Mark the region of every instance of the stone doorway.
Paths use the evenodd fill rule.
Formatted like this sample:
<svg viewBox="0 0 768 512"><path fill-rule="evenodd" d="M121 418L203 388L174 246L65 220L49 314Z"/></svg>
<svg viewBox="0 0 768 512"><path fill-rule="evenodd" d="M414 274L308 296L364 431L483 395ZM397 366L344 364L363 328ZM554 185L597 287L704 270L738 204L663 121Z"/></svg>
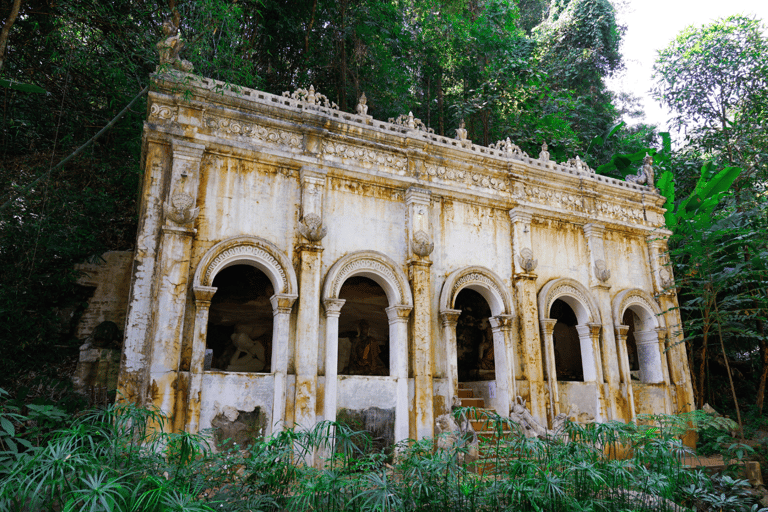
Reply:
<svg viewBox="0 0 768 512"><path fill-rule="evenodd" d="M220 271L214 279L212 284L217 290L212 298L209 312L206 342L206 361L204 369L213 371L269 373L271 369L271 362L273 327L273 308L269 300L274 293L273 285L265 273L253 266L240 264L231 266Z"/></svg>
<svg viewBox="0 0 768 512"><path fill-rule="evenodd" d="M577 328L578 320L574 310L564 301L557 298L552 305L550 312L550 318L557 320L553 332L553 336L557 381L575 381L580 382L584 381L584 376L581 345Z"/></svg>
<svg viewBox="0 0 768 512"><path fill-rule="evenodd" d="M338 375L390 376L390 355L389 322L386 310L390 303L383 288L369 277L355 276L345 280L339 294L339 299L345 300L339 319Z"/></svg>
<svg viewBox="0 0 768 512"><path fill-rule="evenodd" d="M482 381L492 381L496 380L495 367L494 340L490 322L491 312L490 307L485 299L476 291L469 289L463 289L456 296L454 308L461 311L456 326L456 344L458 379L459 383Z"/></svg>

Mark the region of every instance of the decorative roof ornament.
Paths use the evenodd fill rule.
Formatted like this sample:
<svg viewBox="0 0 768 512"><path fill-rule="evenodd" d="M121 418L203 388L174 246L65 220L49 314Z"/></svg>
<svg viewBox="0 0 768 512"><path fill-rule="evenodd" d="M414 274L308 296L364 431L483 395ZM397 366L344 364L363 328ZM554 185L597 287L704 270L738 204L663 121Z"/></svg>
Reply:
<svg viewBox="0 0 768 512"><path fill-rule="evenodd" d="M432 128L428 128L419 118L415 118L412 112L406 115L404 114L399 115L397 118L389 118L388 121L390 123L407 127L412 130L423 131L429 133L434 133L434 130Z"/></svg>
<svg viewBox="0 0 768 512"><path fill-rule="evenodd" d="M638 184L645 184L651 188L655 189L654 179L655 180L653 165L653 158L647 152L643 160L643 165L636 175L629 175L625 178L627 182Z"/></svg>
<svg viewBox="0 0 768 512"><path fill-rule="evenodd" d="M181 37L178 26L172 20L166 20L163 24L163 32L165 38L156 44L159 54L159 64L156 69L157 73L164 67L166 67L188 73L193 71L193 66L189 61L181 59L179 56L180 51L185 47Z"/></svg>
<svg viewBox="0 0 768 512"><path fill-rule="evenodd" d="M586 163L582 161L578 155L574 158L572 158L562 164L561 165L575 169L578 173L590 173L594 175L595 171L589 167Z"/></svg>
<svg viewBox="0 0 768 512"><path fill-rule="evenodd" d="M315 91L314 86L310 85L309 89L297 88L292 94L288 91L283 92L282 96L305 102L310 106L323 106L327 108L339 109L338 105L334 102L330 101L325 95Z"/></svg>
<svg viewBox="0 0 768 512"><path fill-rule="evenodd" d="M356 113L367 120L369 120L373 117L367 114L368 110L366 94L363 92L360 98L356 107Z"/></svg>
<svg viewBox="0 0 768 512"><path fill-rule="evenodd" d="M507 137L506 140L500 140L495 143L487 146L492 149L496 149L501 151L505 151L507 157L511 157L514 156L520 158L529 156L526 152L522 151L520 147L513 143L511 141L509 137Z"/></svg>
<svg viewBox="0 0 768 512"><path fill-rule="evenodd" d="M466 141L467 139L467 131L465 127L465 123L464 119L461 119L459 126L455 131L456 131L456 135L455 139L461 141Z"/></svg>

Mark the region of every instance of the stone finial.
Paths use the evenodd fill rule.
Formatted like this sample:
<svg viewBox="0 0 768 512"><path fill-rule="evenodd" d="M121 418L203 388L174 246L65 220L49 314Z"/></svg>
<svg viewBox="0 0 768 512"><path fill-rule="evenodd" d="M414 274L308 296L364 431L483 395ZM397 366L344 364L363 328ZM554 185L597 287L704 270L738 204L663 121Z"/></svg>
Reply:
<svg viewBox="0 0 768 512"><path fill-rule="evenodd" d="M550 154L548 151L548 147L546 142L545 141L542 145L541 150L539 154L539 160L546 162L550 160Z"/></svg>
<svg viewBox="0 0 768 512"><path fill-rule="evenodd" d="M388 121L390 123L406 127L412 130L423 131L429 133L434 133L434 130L432 128L428 128L419 118L415 118L412 112L409 112L409 114L402 114L395 118L389 118Z"/></svg>
<svg viewBox="0 0 768 512"><path fill-rule="evenodd" d="M600 259L595 262L594 269L596 278L603 283L607 282L612 272L608 269L605 261Z"/></svg>
<svg viewBox="0 0 768 512"><path fill-rule="evenodd" d="M301 235L312 242L320 242L327 234L327 228L323 227L321 218L317 215L311 213L304 216L300 223L298 225L298 229Z"/></svg>
<svg viewBox="0 0 768 512"><path fill-rule="evenodd" d="M282 94L283 97L289 97L293 99L305 102L310 109L313 107L322 105L327 108L339 109L338 105L334 102L330 101L325 95L315 91L314 86L310 85L309 89L298 88L292 93L285 91Z"/></svg>
<svg viewBox="0 0 768 512"><path fill-rule="evenodd" d="M184 44L181 38L178 27L173 21L167 19L163 24L164 39L156 44L159 54L159 65L155 71L160 71L163 66L169 66L170 68L185 72L192 72L193 66L189 61L178 58L180 51L184 48Z"/></svg>
<svg viewBox="0 0 768 512"><path fill-rule="evenodd" d="M465 122L463 118L460 122L459 126L456 130L456 139L462 141L466 141L467 139L467 131L465 127Z"/></svg>
<svg viewBox="0 0 768 512"><path fill-rule="evenodd" d="M524 269L526 273L532 272L536 267L538 263L538 260L533 258L533 251L529 248L524 248L520 251L519 258L518 256L520 266Z"/></svg>
<svg viewBox="0 0 768 512"><path fill-rule="evenodd" d="M647 152L643 160L643 165L636 175L630 175L626 177L626 181L637 184L645 184L652 188L656 188L654 183L655 179L653 167L653 158Z"/></svg>
<svg viewBox="0 0 768 512"><path fill-rule="evenodd" d="M413 236L412 244L412 249L414 253L421 257L427 257L434 249L434 243L431 242L428 234L422 230L418 230Z"/></svg>
<svg viewBox="0 0 768 512"><path fill-rule="evenodd" d="M193 208L194 200L191 196L183 193L176 193L171 198L171 203L164 202L163 209L166 217L178 225L182 226L193 222L198 216L199 212L199 208Z"/></svg>

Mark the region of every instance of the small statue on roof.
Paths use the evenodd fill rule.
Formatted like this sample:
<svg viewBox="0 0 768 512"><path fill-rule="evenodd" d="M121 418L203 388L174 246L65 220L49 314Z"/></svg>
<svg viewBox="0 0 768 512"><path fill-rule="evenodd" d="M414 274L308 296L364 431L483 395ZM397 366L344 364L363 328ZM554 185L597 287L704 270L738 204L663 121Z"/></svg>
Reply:
<svg viewBox="0 0 768 512"><path fill-rule="evenodd" d="M181 39L178 26L171 20L166 20L163 24L163 31L165 38L156 44L159 53L160 63L155 71L160 71L161 67L166 66L184 72L192 72L193 66L189 61L181 59L179 56L180 51L184 48L184 44Z"/></svg>

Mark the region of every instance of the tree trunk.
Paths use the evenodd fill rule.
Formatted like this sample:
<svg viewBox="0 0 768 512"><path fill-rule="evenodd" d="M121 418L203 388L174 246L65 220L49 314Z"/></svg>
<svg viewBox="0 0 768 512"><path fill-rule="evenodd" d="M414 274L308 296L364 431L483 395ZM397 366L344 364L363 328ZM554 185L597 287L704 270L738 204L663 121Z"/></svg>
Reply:
<svg viewBox="0 0 768 512"><path fill-rule="evenodd" d="M763 336L759 339L761 353L762 369L757 392L756 405L758 412L758 416L762 415L763 410L766 384L768 380L768 346L765 341L764 336L764 325L762 321L758 321L758 326Z"/></svg>
<svg viewBox="0 0 768 512"><path fill-rule="evenodd" d="M4 65L5 53L10 31L18 15L20 8L21 0L14 0L12 5L10 14L6 20L0 33L0 71L1 73Z"/></svg>
<svg viewBox="0 0 768 512"><path fill-rule="evenodd" d="M436 75L437 99L437 103L439 122L439 133L441 136L445 136L444 111L444 97L442 83L442 69L438 66Z"/></svg>
<svg viewBox="0 0 768 512"><path fill-rule="evenodd" d="M742 440L744 435L743 431L743 427L741 419L739 405L732 377L732 373L724 345L722 329L716 297L714 298L713 303L717 317L717 325L720 341L721 348L723 355L733 398L736 411L737 419L739 426L739 432ZM712 289L713 295L715 293Z"/></svg>

